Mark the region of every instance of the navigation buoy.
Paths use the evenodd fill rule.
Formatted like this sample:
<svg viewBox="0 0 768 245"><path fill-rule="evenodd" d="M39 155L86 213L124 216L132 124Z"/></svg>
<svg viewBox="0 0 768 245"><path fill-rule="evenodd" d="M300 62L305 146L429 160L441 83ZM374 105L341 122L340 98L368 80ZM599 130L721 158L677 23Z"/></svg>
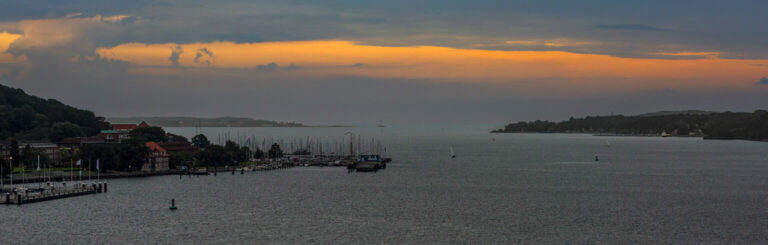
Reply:
<svg viewBox="0 0 768 245"><path fill-rule="evenodd" d="M171 210L177 210L177 207L175 205L175 199L172 199L172 203L170 207L168 208Z"/></svg>
<svg viewBox="0 0 768 245"><path fill-rule="evenodd" d="M595 161L599 161L599 159L597 155L595 155L594 160Z"/></svg>

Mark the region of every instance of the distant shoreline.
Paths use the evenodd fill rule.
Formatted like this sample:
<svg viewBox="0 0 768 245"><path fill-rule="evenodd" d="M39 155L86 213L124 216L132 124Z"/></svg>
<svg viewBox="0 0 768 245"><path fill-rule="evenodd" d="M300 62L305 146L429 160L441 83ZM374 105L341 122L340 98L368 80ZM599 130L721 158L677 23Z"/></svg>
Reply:
<svg viewBox="0 0 768 245"><path fill-rule="evenodd" d="M205 125L207 126L201 126L199 127L216 128L352 128L357 126L347 125L312 125L290 126L211 126ZM169 126L157 125L166 128L194 128L198 126Z"/></svg>
<svg viewBox="0 0 768 245"><path fill-rule="evenodd" d="M269 120L262 120L244 117L217 117L213 118L191 117L178 116L164 117L149 117L135 116L133 117L109 117L105 120L113 124L137 124L141 122L145 122L152 126L169 127L351 127L343 125L307 125L293 121L288 122Z"/></svg>
<svg viewBox="0 0 768 245"><path fill-rule="evenodd" d="M753 142L763 142L768 143L768 139L756 139L734 138L721 137L699 136L670 135L665 137L658 135L639 134L635 135L629 134L604 134L598 133L576 132L510 132L496 131L492 131L488 133L497 134L575 134L588 135L598 137L636 137L659 138L697 138L705 140L737 141L737 140Z"/></svg>
<svg viewBox="0 0 768 245"><path fill-rule="evenodd" d="M710 112L694 110L686 111L667 111L631 116L618 115L602 116L589 116L581 118L571 118L565 121L555 122L537 120L533 121L522 121L505 125L502 129L495 130L492 132L501 133L527 132L556 133L566 133L571 132L588 133L607 136L647 136L670 137L701 137L705 139L739 139L764 142L768 140L768 110L757 110L753 112Z"/></svg>

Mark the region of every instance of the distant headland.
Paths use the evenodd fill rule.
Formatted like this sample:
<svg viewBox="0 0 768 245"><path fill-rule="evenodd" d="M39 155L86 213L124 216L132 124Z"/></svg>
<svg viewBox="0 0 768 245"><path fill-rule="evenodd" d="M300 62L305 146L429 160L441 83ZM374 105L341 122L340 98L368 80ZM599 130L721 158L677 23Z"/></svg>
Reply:
<svg viewBox="0 0 768 245"><path fill-rule="evenodd" d="M163 127L307 127L307 125L295 122L282 122L267 120L260 120L243 117L222 117L210 118L188 117L109 117L105 120L114 124L139 122L144 121L152 125L155 125Z"/></svg>
<svg viewBox="0 0 768 245"><path fill-rule="evenodd" d="M588 116L584 118L571 118L565 121L558 122L542 121L538 120L526 122L524 121L508 124L502 129L491 131L495 133L521 133L525 132L540 133L588 133L600 136L606 135L625 136L700 137L707 139L738 139L764 141L768 140L768 110L758 110L751 113L745 112L714 112L695 110L686 111L664 111L631 116L618 115L604 116Z"/></svg>

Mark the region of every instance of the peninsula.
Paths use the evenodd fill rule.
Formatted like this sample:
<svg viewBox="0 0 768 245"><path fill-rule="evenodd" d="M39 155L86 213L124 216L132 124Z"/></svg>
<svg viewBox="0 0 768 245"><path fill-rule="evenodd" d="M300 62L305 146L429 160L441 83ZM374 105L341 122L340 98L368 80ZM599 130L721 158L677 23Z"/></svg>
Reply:
<svg viewBox="0 0 768 245"><path fill-rule="evenodd" d="M768 140L768 110L758 110L751 113L743 112L711 112L690 110L688 111L667 111L631 116L618 115L606 116L588 116L584 118L571 118L565 121L557 122L543 121L539 120L526 122L524 121L508 124L502 129L491 131L495 133L518 133L522 132L545 133L589 133L597 135L654 136L702 137L706 139L739 139L763 141Z"/></svg>

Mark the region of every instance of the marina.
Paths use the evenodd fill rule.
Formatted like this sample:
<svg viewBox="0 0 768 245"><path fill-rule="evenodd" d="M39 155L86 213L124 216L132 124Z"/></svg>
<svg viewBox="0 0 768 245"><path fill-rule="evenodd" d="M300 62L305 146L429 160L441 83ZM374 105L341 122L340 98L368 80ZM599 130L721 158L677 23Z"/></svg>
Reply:
<svg viewBox="0 0 768 245"><path fill-rule="evenodd" d="M148 243L170 241L174 243L237 243L244 240L273 243L455 243L458 236L462 242L482 244L517 243L527 244L590 243L608 240L623 243L641 243L652 238L659 243L718 241L724 243L766 243L763 226L767 224L760 214L765 192L760 184L765 178L766 145L758 142L736 141L707 141L691 138L638 138L612 137L610 146L605 144L606 138L575 134L516 134L490 135L482 131L444 132L391 128L381 139L389 147L386 156L394 159L384 171L349 173L345 167L313 166L311 160L292 165L278 161L223 167L206 167L207 176L165 175L142 178L109 178L107 192L26 204L0 205L0 216L7 228L26 238L29 243L76 243L88 238L93 243ZM250 129L205 129L210 132L239 130L268 137L296 134L329 137L344 129L311 129L303 130L270 128ZM702 214L698 220L684 219L691 213ZM13 237L0 237L0 243L13 243ZM191 129L171 128L171 132L182 134ZM591 164L557 164L576 160ZM79 220L78 227L73 229L69 220ZM111 236L94 236L109 229ZM218 236L224 229L233 235ZM169 211L172 199L177 210ZM459 156L451 159L450 148ZM555 229L560 236L550 236ZM592 161L599 154L599 162Z"/></svg>
<svg viewBox="0 0 768 245"><path fill-rule="evenodd" d="M24 176L20 178L17 176L16 181L23 184L10 185L3 182L0 191L0 204L12 204L19 205L106 192L108 183L103 179L132 178L151 177L169 175L190 176L216 176L220 173L242 174L249 172L278 170L299 167L346 167L348 171L367 172L375 171L386 168L386 164L393 160L389 158L382 158L377 155L361 155L357 159L347 156L305 156L286 156L280 159L263 161L258 164L253 164L241 166L210 167L180 171L146 172L122 173L111 173L99 174L99 179L87 179L75 182L71 174Z"/></svg>

